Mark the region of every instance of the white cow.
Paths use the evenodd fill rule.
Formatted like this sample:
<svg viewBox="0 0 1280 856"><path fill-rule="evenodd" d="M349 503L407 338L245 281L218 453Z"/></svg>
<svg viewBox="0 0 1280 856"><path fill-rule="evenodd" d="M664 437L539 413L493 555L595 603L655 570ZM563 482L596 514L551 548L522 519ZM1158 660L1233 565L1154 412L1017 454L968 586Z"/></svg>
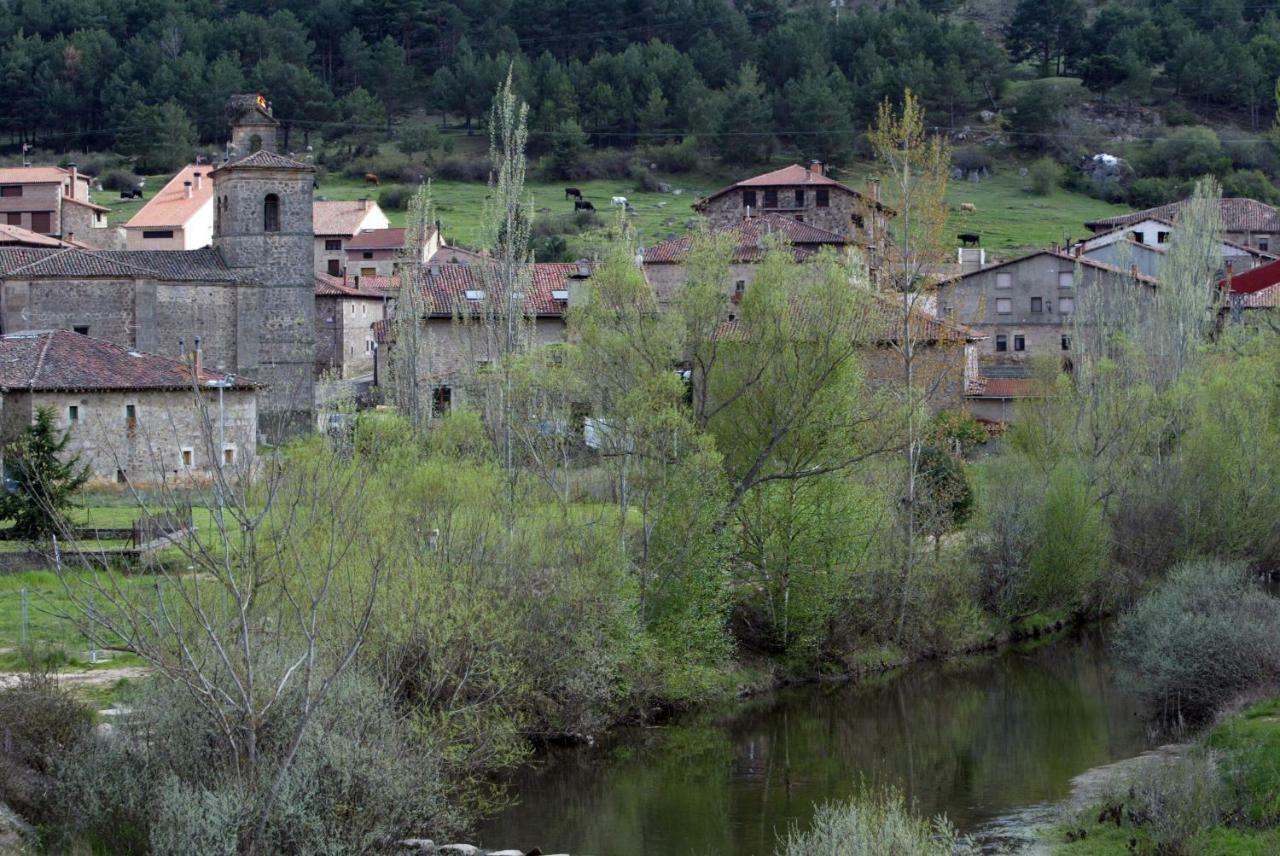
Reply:
<svg viewBox="0 0 1280 856"><path fill-rule="evenodd" d="M610 202L610 206L619 206L624 208L628 206L628 201L626 197L622 196L612 196Z"/></svg>

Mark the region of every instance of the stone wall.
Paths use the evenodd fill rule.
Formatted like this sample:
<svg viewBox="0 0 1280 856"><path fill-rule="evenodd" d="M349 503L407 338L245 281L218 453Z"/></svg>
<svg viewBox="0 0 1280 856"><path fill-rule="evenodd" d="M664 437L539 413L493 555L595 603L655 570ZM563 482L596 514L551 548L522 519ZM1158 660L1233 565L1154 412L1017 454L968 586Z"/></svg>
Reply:
<svg viewBox="0 0 1280 856"><path fill-rule="evenodd" d="M69 204L63 199L61 207L61 236L67 240L74 240L98 249L124 249L125 240L122 228L109 226L106 213L73 203Z"/></svg>
<svg viewBox="0 0 1280 856"><path fill-rule="evenodd" d="M750 209L750 213L776 213L795 218L860 243L872 243L883 226L880 216L870 216L870 208L860 196L837 186L828 185L828 206L818 207L815 185L777 186L778 205L774 207L765 206L764 187L735 188L716 198L706 202L702 212L713 228L726 228L737 225L748 212L743 192L754 191L756 206ZM803 191L804 200L802 204L796 205L795 196L797 190Z"/></svg>
<svg viewBox="0 0 1280 856"><path fill-rule="evenodd" d="M223 445L219 447L218 391L205 389L197 400L194 390L55 393L11 393L4 395L0 437L6 444L16 438L31 420L37 407L48 406L54 410L59 430L71 429L69 451L80 455L94 479L117 482L120 471L135 485L210 475L223 451L231 452L231 466L242 464L256 449L257 418L256 393L249 390L225 390L223 402ZM70 406L77 407L77 419L70 419ZM129 404L135 408L132 423L127 414ZM183 449L190 452L190 462L184 460Z"/></svg>
<svg viewBox="0 0 1280 856"><path fill-rule="evenodd" d="M645 277L653 289L660 308L664 310L670 309L687 279L687 271L685 265L677 263L649 263L642 266ZM726 293L733 296L738 282L742 282L744 291L749 287L757 268L757 264L745 263L735 263L730 266L726 284Z"/></svg>
<svg viewBox="0 0 1280 856"><path fill-rule="evenodd" d="M316 301L316 379L327 373L345 379L370 375L373 370L373 353L369 344L373 341L371 324L383 317L384 306L381 300L361 298L353 299L331 296L317 296Z"/></svg>

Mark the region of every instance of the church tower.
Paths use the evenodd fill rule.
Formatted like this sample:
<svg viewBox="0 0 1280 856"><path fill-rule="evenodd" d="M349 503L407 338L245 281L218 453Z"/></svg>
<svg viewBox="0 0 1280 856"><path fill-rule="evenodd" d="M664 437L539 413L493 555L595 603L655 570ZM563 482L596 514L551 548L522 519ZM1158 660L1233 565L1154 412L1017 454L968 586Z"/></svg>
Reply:
<svg viewBox="0 0 1280 856"><path fill-rule="evenodd" d="M312 214L314 167L275 153L275 122L260 96L234 96L228 106L232 142L228 160L213 171L215 218L213 243L225 262L243 278L237 305L237 368L266 387L259 396L259 422L266 437L273 443L314 429L313 367L315 350L313 257L314 237ZM262 146L250 151L256 141Z"/></svg>

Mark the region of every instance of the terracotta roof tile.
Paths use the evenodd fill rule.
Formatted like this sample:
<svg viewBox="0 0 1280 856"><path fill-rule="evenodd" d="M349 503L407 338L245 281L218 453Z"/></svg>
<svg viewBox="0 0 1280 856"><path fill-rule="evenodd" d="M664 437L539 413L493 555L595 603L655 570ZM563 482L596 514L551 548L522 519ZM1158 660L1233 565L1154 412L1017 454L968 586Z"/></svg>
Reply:
<svg viewBox="0 0 1280 856"><path fill-rule="evenodd" d="M219 165L214 171L231 168L272 169L284 169L314 171L314 166L300 162L265 149L261 149L255 152Z"/></svg>
<svg viewBox="0 0 1280 856"><path fill-rule="evenodd" d="M132 352L112 343L67 331L45 331L13 334L0 337L0 389L43 391L70 390L160 390L189 389L193 386L193 370L189 364L168 357ZM197 379L202 384L227 378L223 373L202 370ZM249 389L256 385L246 378L235 377L234 388Z"/></svg>
<svg viewBox="0 0 1280 856"><path fill-rule="evenodd" d="M157 193L125 224L126 228L182 227L204 206L211 203L213 196L212 165L188 165L178 173ZM184 187L184 182L191 182L192 196L187 199ZM197 187L196 172L202 176Z"/></svg>
<svg viewBox="0 0 1280 856"><path fill-rule="evenodd" d="M1272 206L1247 198L1224 198L1219 201L1222 230L1230 232L1252 231L1261 232L1280 232L1280 213ZM1187 201L1183 200L1139 211L1107 218L1102 218L1085 223L1086 227L1097 230L1110 229L1148 219L1160 219L1171 222L1177 218Z"/></svg>
<svg viewBox="0 0 1280 856"><path fill-rule="evenodd" d="M489 256L484 253L474 251L454 246L443 245L427 260L431 262L465 264L482 263L489 260Z"/></svg>
<svg viewBox="0 0 1280 856"><path fill-rule="evenodd" d="M818 187L824 186L837 188L863 199L864 195L840 182L836 181L823 173L817 173L803 165L794 164L737 182L712 193L695 203L694 208L700 211L706 203L738 188L781 187L809 186ZM891 209L880 203L875 203L879 209L891 213Z"/></svg>
<svg viewBox="0 0 1280 856"><path fill-rule="evenodd" d="M318 236L354 236L360 231L366 219L373 211L382 216L375 218L380 222L386 222L385 217L375 201L366 200L318 200L313 203L313 231Z"/></svg>
<svg viewBox="0 0 1280 856"><path fill-rule="evenodd" d="M345 250L355 250L401 249L405 244L405 228L384 228L367 230L355 235L346 245Z"/></svg>
<svg viewBox="0 0 1280 856"><path fill-rule="evenodd" d="M83 277L144 278L172 281L234 282L239 280L238 274L227 267L216 249L209 247L190 251L120 250L88 250L77 248L41 249L0 246L0 277L65 278Z"/></svg>
<svg viewBox="0 0 1280 856"><path fill-rule="evenodd" d="M475 312L481 307L504 299L503 287L499 284L495 268L490 264L472 265L442 264L425 266L423 291L427 304L427 314L434 317L450 317L457 313ZM571 280L582 278L579 263L538 263L533 265L524 300L526 312L532 315L546 317L563 317L567 308L567 292ZM566 292L565 298L558 298L553 292ZM469 300L468 293L476 296Z"/></svg>
<svg viewBox="0 0 1280 856"><path fill-rule="evenodd" d="M358 288L355 284L355 280L349 276L346 280L323 273L314 274L316 296L344 297L383 300L392 294L393 289L388 287L376 287L369 281L374 279L382 281L393 279L389 277L360 278Z"/></svg>
<svg viewBox="0 0 1280 856"><path fill-rule="evenodd" d="M4 224L0 224L0 246L21 246L58 248L71 246L70 243L53 237L34 232L18 226Z"/></svg>
<svg viewBox="0 0 1280 856"><path fill-rule="evenodd" d="M54 166L37 166L23 167L16 167L0 168L0 184L34 184L61 183L71 176L70 170ZM78 177L88 182L92 178L84 173L77 173Z"/></svg>
<svg viewBox="0 0 1280 856"><path fill-rule="evenodd" d="M756 261L761 258L768 236L776 234L792 246L797 255L811 255L823 246L841 247L850 243L845 237L780 214L768 213L744 218L734 226L716 230L716 234L730 235L734 241L734 261L743 262ZM695 235L686 235L660 242L644 250L644 263L649 264L679 263L687 256L692 247Z"/></svg>

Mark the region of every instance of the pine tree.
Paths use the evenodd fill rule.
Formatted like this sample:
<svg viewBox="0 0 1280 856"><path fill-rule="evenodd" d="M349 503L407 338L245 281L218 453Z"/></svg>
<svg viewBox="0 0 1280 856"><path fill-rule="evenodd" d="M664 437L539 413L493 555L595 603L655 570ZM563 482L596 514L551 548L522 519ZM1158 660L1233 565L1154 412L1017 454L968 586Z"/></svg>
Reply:
<svg viewBox="0 0 1280 856"><path fill-rule="evenodd" d="M70 441L70 430L58 435L53 408L39 407L36 412L34 421L8 451L11 458L9 473L13 483L12 491L0 500L0 516L14 521L13 531L25 538L36 539L43 538L55 533L65 510L72 505L72 498L88 479L88 466L82 466L78 454L63 460L63 455Z"/></svg>

